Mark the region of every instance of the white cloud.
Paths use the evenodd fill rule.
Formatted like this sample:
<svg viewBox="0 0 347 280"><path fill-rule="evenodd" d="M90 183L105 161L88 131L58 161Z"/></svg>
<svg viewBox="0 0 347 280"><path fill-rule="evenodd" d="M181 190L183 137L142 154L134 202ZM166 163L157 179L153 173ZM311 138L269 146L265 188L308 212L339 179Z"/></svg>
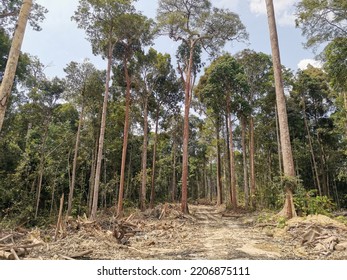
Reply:
<svg viewBox="0 0 347 280"><path fill-rule="evenodd" d="M293 26L295 18L294 13L295 9L294 5L300 0L278 0L274 1L274 6L277 20L279 25L284 26ZM251 12L257 15L265 15L266 13L266 9L265 0L249 0L249 7Z"/></svg>
<svg viewBox="0 0 347 280"><path fill-rule="evenodd" d="M239 4L240 0L214 0L212 1L211 1L213 5L219 8L227 8L233 11L236 10Z"/></svg>
<svg viewBox="0 0 347 280"><path fill-rule="evenodd" d="M312 59L302 59L298 64L298 69L302 70L306 70L308 67L308 65L310 65L317 68L321 68L323 63L320 61L319 61Z"/></svg>

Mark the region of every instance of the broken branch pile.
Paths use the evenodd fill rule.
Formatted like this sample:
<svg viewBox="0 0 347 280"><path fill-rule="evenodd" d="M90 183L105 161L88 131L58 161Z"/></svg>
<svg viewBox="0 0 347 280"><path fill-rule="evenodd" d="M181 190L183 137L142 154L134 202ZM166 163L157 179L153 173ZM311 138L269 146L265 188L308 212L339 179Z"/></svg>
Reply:
<svg viewBox="0 0 347 280"><path fill-rule="evenodd" d="M40 246L42 246L44 243L36 239L22 241L22 240L17 241L16 239L22 239L23 235L24 234L16 233L12 233L4 236L0 238L0 259L13 260L20 260L20 257L24 257L29 254L29 249Z"/></svg>
<svg viewBox="0 0 347 280"><path fill-rule="evenodd" d="M309 216L304 220L301 218L296 218L289 221L288 224L287 232L292 236L293 240L298 241L300 246L304 247L307 251L313 254L327 256L331 254L336 251L345 251L347 248L347 227L341 223L322 215L315 215L313 216Z"/></svg>

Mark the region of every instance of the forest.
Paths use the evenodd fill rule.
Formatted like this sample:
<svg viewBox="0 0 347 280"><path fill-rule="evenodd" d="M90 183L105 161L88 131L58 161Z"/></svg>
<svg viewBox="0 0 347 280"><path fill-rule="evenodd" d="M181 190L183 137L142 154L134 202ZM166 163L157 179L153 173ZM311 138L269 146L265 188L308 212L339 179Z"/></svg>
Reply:
<svg viewBox="0 0 347 280"><path fill-rule="evenodd" d="M238 14L226 9L215 8L210 0L159 0L156 19L148 18L135 9L133 0L79 0L78 7L71 19L85 34L92 47L94 55L102 57L107 63L107 69L99 70L87 58L82 62L71 61L64 69L65 77L47 78L41 58L20 51L25 28L33 28L38 31L49 10L31 0L0 1L0 258L11 258L7 238L10 229L54 228L56 242L65 242L71 228L90 232L111 230L123 252L139 230L153 232L149 225L136 224L134 219L156 218L157 228L172 236L190 223L196 232L209 221L212 226L226 225L219 239L226 238L229 226L223 219L242 220L242 226L257 223L259 229L268 239L276 236L275 228L295 231L289 220L314 215L328 219L335 226L329 255L340 245L340 251L347 250L347 220L343 211L347 206L347 25L346 0L300 0L296 6L296 25L306 39L306 48L323 48L318 58L323 62L321 69L310 65L306 69L294 71L281 64L273 5L272 0L266 0L270 33L271 55L247 48L233 55L222 49L230 41L247 42L248 33ZM145 258L209 258L208 254L198 251L175 254L142 255L142 250L136 247L115 258L135 258L136 253ZM156 51L153 41L162 35L179 44L175 57ZM271 254L257 255L252 258L310 258L310 254L282 255L271 250ZM88 250L81 254L51 254L47 258L80 258L92 253ZM251 258L252 254L244 248L243 253L232 256L227 252L217 258ZM296 233L306 235L303 243L316 245L312 231ZM262 240L261 233L253 232L253 240ZM238 228L240 240L249 234ZM191 228L187 228L188 239L193 239ZM50 242L52 237L44 239L41 232L41 241ZM33 249L32 259L41 253ZM14 258L19 256L21 250L15 250ZM103 254L94 258L110 258ZM347 255L333 257L346 259Z"/></svg>

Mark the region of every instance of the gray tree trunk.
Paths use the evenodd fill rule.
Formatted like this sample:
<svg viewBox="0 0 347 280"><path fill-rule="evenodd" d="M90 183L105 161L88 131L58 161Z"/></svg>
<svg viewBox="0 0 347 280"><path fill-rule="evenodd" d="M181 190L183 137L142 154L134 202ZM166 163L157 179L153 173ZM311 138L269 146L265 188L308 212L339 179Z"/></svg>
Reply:
<svg viewBox="0 0 347 280"><path fill-rule="evenodd" d="M273 2L273 0L265 0L267 9L269 29L270 33L270 38L272 53L274 71L276 94L276 98L280 131L281 147L282 151L284 175L294 179L295 175L295 171L293 158L292 153L289 130L287 113L286 106L286 101L284 93L283 81L282 76L282 67L280 58L280 54L276 24ZM286 192L285 203L280 215L286 216L287 218L291 218L296 215L293 200L293 193L291 188L287 183L286 188Z"/></svg>
<svg viewBox="0 0 347 280"><path fill-rule="evenodd" d="M109 42L108 51L108 61L106 77L105 92L103 103L102 112L99 140L97 158L96 165L94 185L93 196L92 208L90 216L90 220L95 220L98 206L98 201L100 181L100 177L102 160L104 140L105 136L106 124L106 119L107 109L109 90L109 86L111 74L112 61L113 45Z"/></svg>
<svg viewBox="0 0 347 280"><path fill-rule="evenodd" d="M67 215L69 216L71 213L73 197L74 189L75 185L76 175L77 162L79 145L80 139L80 135L83 122L84 114L84 104L82 103L81 113L80 115L76 137L75 146L73 163L72 170L71 186L70 187L68 199L68 204Z"/></svg>
<svg viewBox="0 0 347 280"><path fill-rule="evenodd" d="M144 125L143 130L144 134L143 145L142 150L143 148L142 155L142 182L140 192L140 208L143 212L144 211L146 207L146 196L147 166L147 155L148 135L148 98L146 95L144 103Z"/></svg>
<svg viewBox="0 0 347 280"><path fill-rule="evenodd" d="M32 0L23 0L22 6L19 15L17 24L12 41L11 47L3 78L0 87L0 131L1 131L4 119L7 106L8 100L10 96L14 80L21 48L25 32L27 22L33 2Z"/></svg>

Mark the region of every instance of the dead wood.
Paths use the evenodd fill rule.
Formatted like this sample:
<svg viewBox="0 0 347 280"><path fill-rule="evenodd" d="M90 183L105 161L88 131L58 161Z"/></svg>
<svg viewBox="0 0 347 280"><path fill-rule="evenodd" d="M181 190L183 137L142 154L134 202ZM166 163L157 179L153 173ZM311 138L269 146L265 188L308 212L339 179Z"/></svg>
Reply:
<svg viewBox="0 0 347 280"><path fill-rule="evenodd" d="M13 248L9 251L13 254L15 260L20 260L15 250Z"/></svg>
<svg viewBox="0 0 347 280"><path fill-rule="evenodd" d="M0 239L0 242L2 242L10 238L13 238L13 234L8 234L10 235L5 236Z"/></svg>
<svg viewBox="0 0 347 280"><path fill-rule="evenodd" d="M256 227L277 227L277 224L271 223L259 223L261 224L256 224Z"/></svg>
<svg viewBox="0 0 347 280"><path fill-rule="evenodd" d="M57 222L56 229L54 237L54 241L58 240L57 239L57 236L59 232L59 230L62 230L63 231L62 219L62 215L64 199L64 194L63 194L60 200L60 202L59 213Z"/></svg>
<svg viewBox="0 0 347 280"><path fill-rule="evenodd" d="M12 244L8 244L0 245L0 250L10 250L12 248L16 250L21 249L27 249L36 247L44 245L43 241L38 243L26 244L17 244L19 245Z"/></svg>
<svg viewBox="0 0 347 280"><path fill-rule="evenodd" d="M72 256L67 256L59 254L60 257L67 260L77 260L75 259L80 258L82 257L90 254L93 253L93 250L88 250L86 251L85 251L71 255Z"/></svg>
<svg viewBox="0 0 347 280"><path fill-rule="evenodd" d="M164 217L165 217L167 211L168 205L169 204L165 204L159 217L159 221L160 220Z"/></svg>
<svg viewBox="0 0 347 280"><path fill-rule="evenodd" d="M15 259L15 255L14 257L13 253L5 251L0 250L0 259L13 260Z"/></svg>
<svg viewBox="0 0 347 280"><path fill-rule="evenodd" d="M79 258L93 253L93 250L88 250L78 253L76 253L70 256L70 257L74 259L75 258Z"/></svg>
<svg viewBox="0 0 347 280"><path fill-rule="evenodd" d="M63 255L59 254L59 258L60 257L67 260L74 260L76 259Z"/></svg>

